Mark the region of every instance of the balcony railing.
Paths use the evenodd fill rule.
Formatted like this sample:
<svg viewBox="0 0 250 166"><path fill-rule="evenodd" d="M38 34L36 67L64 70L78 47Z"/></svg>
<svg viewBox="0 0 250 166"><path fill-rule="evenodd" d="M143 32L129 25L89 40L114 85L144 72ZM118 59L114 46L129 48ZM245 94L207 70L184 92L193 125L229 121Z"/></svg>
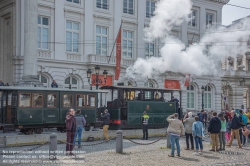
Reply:
<svg viewBox="0 0 250 166"><path fill-rule="evenodd" d="M123 8L123 13L132 14L133 15L134 14L134 10L133 9Z"/></svg>
<svg viewBox="0 0 250 166"><path fill-rule="evenodd" d="M66 53L67 55L67 60L72 61L81 61L81 55L79 54L70 53Z"/></svg>
<svg viewBox="0 0 250 166"><path fill-rule="evenodd" d="M115 66L116 64L116 57L112 56L111 57L107 56L103 56L90 54L89 57L89 63L94 64L104 65ZM134 64L134 60L130 59L122 59L121 62L121 66L122 66L126 67ZM108 60L110 59L110 61ZM109 61L109 64L108 62Z"/></svg>
<svg viewBox="0 0 250 166"><path fill-rule="evenodd" d="M51 51L43 50L38 50L38 57L41 58L47 59L51 59Z"/></svg>
<svg viewBox="0 0 250 166"><path fill-rule="evenodd" d="M124 66L129 66L134 64L134 60L128 59L122 59L121 63L123 67Z"/></svg>

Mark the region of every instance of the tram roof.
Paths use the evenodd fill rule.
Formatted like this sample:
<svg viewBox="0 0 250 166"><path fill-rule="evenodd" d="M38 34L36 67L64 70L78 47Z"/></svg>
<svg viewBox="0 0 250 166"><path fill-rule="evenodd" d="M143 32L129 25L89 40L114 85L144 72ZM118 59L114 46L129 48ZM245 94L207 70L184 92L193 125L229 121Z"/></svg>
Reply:
<svg viewBox="0 0 250 166"><path fill-rule="evenodd" d="M52 88L36 87L26 87L10 86L0 86L0 91L3 90L23 90L34 91L32 90L37 91L61 91L74 92L78 91L76 92L86 92L101 93L109 93L109 91L105 90L97 90L81 89L76 89L60 88Z"/></svg>
<svg viewBox="0 0 250 166"><path fill-rule="evenodd" d="M143 87L127 86L104 86L100 87L100 89L107 90L114 89L112 90L117 89L127 89L141 91L139 90L152 91L150 90L159 91L169 92L174 91L181 91L180 89L176 89L160 88L155 88Z"/></svg>

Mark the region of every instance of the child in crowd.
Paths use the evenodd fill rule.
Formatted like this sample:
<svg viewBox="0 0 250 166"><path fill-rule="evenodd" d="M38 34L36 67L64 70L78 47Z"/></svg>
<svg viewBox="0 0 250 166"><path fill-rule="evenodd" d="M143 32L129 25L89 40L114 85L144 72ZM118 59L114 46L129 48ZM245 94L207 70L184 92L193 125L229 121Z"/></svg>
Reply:
<svg viewBox="0 0 250 166"><path fill-rule="evenodd" d="M226 122L227 124L225 117L224 118L223 114L219 114L218 118L219 117L221 121L221 129L219 135L220 149L219 148L220 151L225 150L225 146L226 142L225 140L226 126Z"/></svg>

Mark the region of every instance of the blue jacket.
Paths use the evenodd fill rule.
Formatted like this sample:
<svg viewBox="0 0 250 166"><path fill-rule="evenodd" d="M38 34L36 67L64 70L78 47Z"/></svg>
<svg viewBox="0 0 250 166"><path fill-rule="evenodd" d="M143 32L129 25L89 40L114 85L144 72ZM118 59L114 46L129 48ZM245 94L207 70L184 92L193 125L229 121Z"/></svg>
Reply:
<svg viewBox="0 0 250 166"><path fill-rule="evenodd" d="M202 121L203 117L202 113L200 112L198 112L197 115L199 117L199 121Z"/></svg>
<svg viewBox="0 0 250 166"><path fill-rule="evenodd" d="M202 114L200 111L197 115L199 117L199 121L204 122L208 121L207 120L207 114L206 113Z"/></svg>
<svg viewBox="0 0 250 166"><path fill-rule="evenodd" d="M229 133L231 132L231 121L228 121L226 127L226 132Z"/></svg>
<svg viewBox="0 0 250 166"><path fill-rule="evenodd" d="M220 133L221 127L221 121L218 117L215 117L211 118L211 119L209 123L208 130L208 132L212 133L216 133L214 134L219 133Z"/></svg>
<svg viewBox="0 0 250 166"><path fill-rule="evenodd" d="M245 126L242 119L242 114L239 114L238 117L240 121L242 127L244 127ZM247 116L247 118L248 118L248 117Z"/></svg>
<svg viewBox="0 0 250 166"><path fill-rule="evenodd" d="M233 119L232 117L231 126L230 125L231 129L239 129L241 127L241 123L239 118L235 115L234 115Z"/></svg>
<svg viewBox="0 0 250 166"><path fill-rule="evenodd" d="M202 130L203 126L202 122L198 121L197 121L193 123L192 128L192 134L195 138L195 136L202 137Z"/></svg>
<svg viewBox="0 0 250 166"><path fill-rule="evenodd" d="M0 86L4 86L4 83L2 82L0 82Z"/></svg>
<svg viewBox="0 0 250 166"><path fill-rule="evenodd" d="M53 82L51 84L52 89L53 88L58 88L58 84Z"/></svg>

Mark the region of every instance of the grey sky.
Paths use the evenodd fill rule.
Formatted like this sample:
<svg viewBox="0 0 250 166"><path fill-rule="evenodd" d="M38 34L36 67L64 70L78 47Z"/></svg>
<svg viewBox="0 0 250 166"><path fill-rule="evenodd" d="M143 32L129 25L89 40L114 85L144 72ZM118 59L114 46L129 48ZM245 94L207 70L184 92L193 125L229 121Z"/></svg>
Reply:
<svg viewBox="0 0 250 166"><path fill-rule="evenodd" d="M250 15L250 9L245 9L233 6L226 5L223 7L222 14L222 25L228 25L232 23L232 21L239 19L246 16ZM250 0L229 0L231 1L227 4L234 4L232 5L242 6L248 8L250 8Z"/></svg>

